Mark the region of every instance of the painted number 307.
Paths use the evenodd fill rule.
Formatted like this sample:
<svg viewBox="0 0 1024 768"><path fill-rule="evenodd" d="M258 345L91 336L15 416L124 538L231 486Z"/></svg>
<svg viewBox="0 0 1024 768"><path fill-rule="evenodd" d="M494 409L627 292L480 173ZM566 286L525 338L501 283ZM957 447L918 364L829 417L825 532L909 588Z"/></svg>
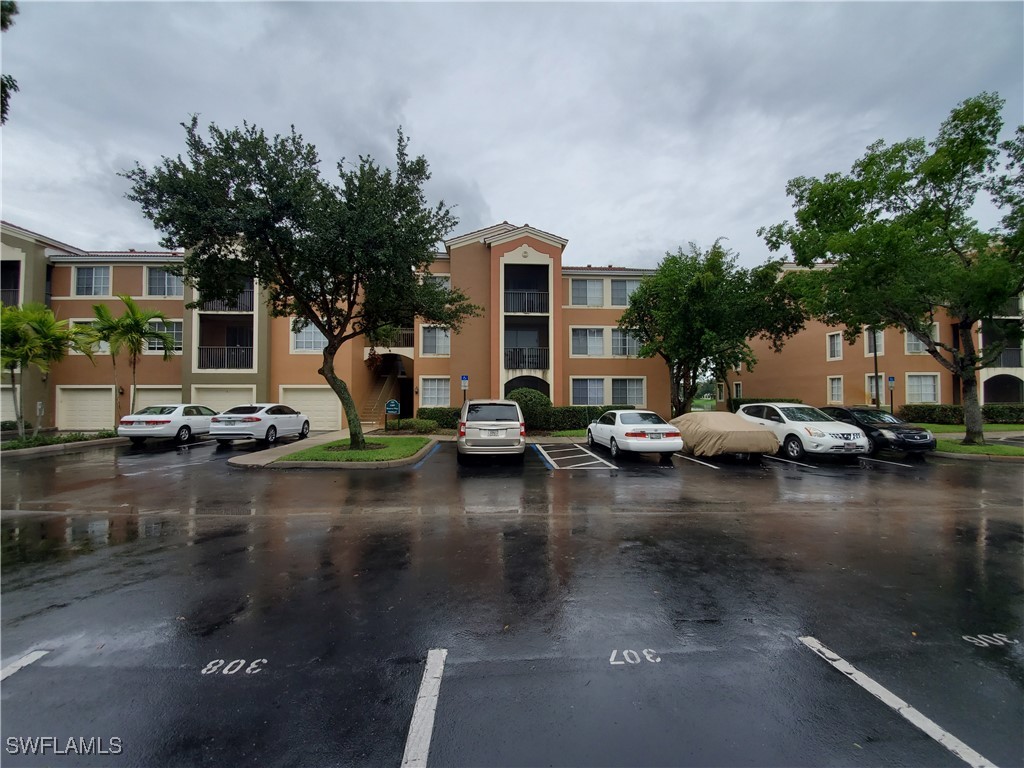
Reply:
<svg viewBox="0 0 1024 768"><path fill-rule="evenodd" d="M231 675L241 671L246 664L245 659L236 659L225 664L225 660L221 659L217 659L210 662L202 669L201 674L205 675L217 673L219 670L222 674ZM245 669L245 674L255 674L261 671L262 665L268 663L267 659L263 658L252 661Z"/></svg>
<svg viewBox="0 0 1024 768"><path fill-rule="evenodd" d="M984 634L976 636L965 635L961 638L980 647L987 647L991 645L999 645L997 646L1019 644L1018 640L1008 638L1005 634L994 634L990 635Z"/></svg>
<svg viewBox="0 0 1024 768"><path fill-rule="evenodd" d="M622 650L622 659L617 659L620 650L613 650L609 662L611 665L636 664L640 663L641 659L640 654L633 650ZM661 662L661 658L655 654L657 653L649 648L642 651L643 656L648 662L655 663Z"/></svg>

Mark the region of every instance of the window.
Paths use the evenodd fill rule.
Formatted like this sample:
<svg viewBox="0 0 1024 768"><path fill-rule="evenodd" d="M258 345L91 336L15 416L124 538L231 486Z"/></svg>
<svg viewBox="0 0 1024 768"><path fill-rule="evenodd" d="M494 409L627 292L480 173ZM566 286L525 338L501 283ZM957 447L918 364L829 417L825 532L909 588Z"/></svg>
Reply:
<svg viewBox="0 0 1024 768"><path fill-rule="evenodd" d="M603 280L577 279L573 279L571 282L572 305L577 306L603 306Z"/></svg>
<svg viewBox="0 0 1024 768"><path fill-rule="evenodd" d="M110 354L110 344L104 341L100 341L93 345L93 353L96 354L105 355ZM95 321L81 320L83 321L72 321L70 326L77 328L86 328L95 326ZM73 352L70 354L83 354L79 352Z"/></svg>
<svg viewBox="0 0 1024 768"><path fill-rule="evenodd" d="M637 356L639 349L639 343L638 339L628 332L617 329L612 329L612 356Z"/></svg>
<svg viewBox="0 0 1024 768"><path fill-rule="evenodd" d="M181 352L183 348L183 325L182 321L169 321L166 323L159 321L152 321L150 324L155 331L167 333L173 337L174 341L174 352ZM147 352L154 352L163 353L163 346L157 339L149 339L147 343Z"/></svg>
<svg viewBox="0 0 1024 768"><path fill-rule="evenodd" d="M326 337L323 334L316 326L310 324L298 332L293 332L291 336L292 340L291 352L302 352L321 353L327 343Z"/></svg>
<svg viewBox="0 0 1024 768"><path fill-rule="evenodd" d="M733 398L736 399L742 398L742 382L736 381L738 382L733 382Z"/></svg>
<svg viewBox="0 0 1024 768"><path fill-rule="evenodd" d="M640 279L613 279L611 282L611 304L614 306L627 306L632 293L639 285Z"/></svg>
<svg viewBox="0 0 1024 768"><path fill-rule="evenodd" d="M907 374L907 403L939 403L939 379L937 374Z"/></svg>
<svg viewBox="0 0 1024 768"><path fill-rule="evenodd" d="M838 360L842 359L842 334L838 332L827 334L827 360Z"/></svg>
<svg viewBox="0 0 1024 768"><path fill-rule="evenodd" d="M430 274L429 279L447 290L451 290L451 277L447 274Z"/></svg>
<svg viewBox="0 0 1024 768"><path fill-rule="evenodd" d="M908 332L905 336L905 350L906 354L923 354L927 353L927 347L924 341L913 334ZM939 331L938 324L932 324L929 335L932 340L937 340Z"/></svg>
<svg viewBox="0 0 1024 768"><path fill-rule="evenodd" d="M420 385L421 405L425 407L448 407L450 404L450 380L447 376L442 378L423 378Z"/></svg>
<svg viewBox="0 0 1024 768"><path fill-rule="evenodd" d="M828 402L833 403L843 403L843 376L834 376L827 379L828 385Z"/></svg>
<svg viewBox="0 0 1024 768"><path fill-rule="evenodd" d="M572 338L572 355L596 356L600 356L604 354L603 340L603 329L597 328L575 328L571 330Z"/></svg>
<svg viewBox="0 0 1024 768"><path fill-rule="evenodd" d="M720 402L725 400L725 384L722 382L718 382L716 385L716 400Z"/></svg>
<svg viewBox="0 0 1024 768"><path fill-rule="evenodd" d="M423 341L421 350L421 354L426 355L445 356L450 354L450 331L446 328L426 326L423 329Z"/></svg>
<svg viewBox="0 0 1024 768"><path fill-rule="evenodd" d="M866 329L864 334L865 336L865 356L874 356L876 348L878 357L884 355L884 330L875 330L873 333L870 329Z"/></svg>
<svg viewBox="0 0 1024 768"><path fill-rule="evenodd" d="M110 266L101 266L99 267L76 267L75 296L110 296Z"/></svg>
<svg viewBox="0 0 1024 768"><path fill-rule="evenodd" d="M600 378L592 378L590 379L573 379L572 384L572 405L600 405L604 404L604 381Z"/></svg>
<svg viewBox="0 0 1024 768"><path fill-rule="evenodd" d="M880 405L885 405L885 384L886 378L883 373L876 376L870 374L865 376L866 386L867 401L870 405L876 403Z"/></svg>
<svg viewBox="0 0 1024 768"><path fill-rule="evenodd" d="M148 267L147 292L149 296L183 297L183 281L181 276L174 275L165 269L157 267Z"/></svg>
<svg viewBox="0 0 1024 768"><path fill-rule="evenodd" d="M612 378L612 403L624 405L644 406L644 380L641 378Z"/></svg>

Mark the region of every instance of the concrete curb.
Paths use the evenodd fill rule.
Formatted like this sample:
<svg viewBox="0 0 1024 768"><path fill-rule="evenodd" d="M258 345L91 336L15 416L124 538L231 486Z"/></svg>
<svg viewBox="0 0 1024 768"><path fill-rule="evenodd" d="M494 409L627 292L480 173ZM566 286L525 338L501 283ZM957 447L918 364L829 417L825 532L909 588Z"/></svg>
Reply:
<svg viewBox="0 0 1024 768"><path fill-rule="evenodd" d="M274 461L261 466L250 464L246 468L293 469L362 469L375 470L392 468L415 464L427 456L441 442L435 438L430 438L429 442L414 455L406 458L379 462L327 462L293 461Z"/></svg>
<svg viewBox="0 0 1024 768"><path fill-rule="evenodd" d="M19 449L7 449L2 451L2 455L22 457L37 455L82 452L94 448L115 446L129 443L129 438L116 437L110 438L98 439Z"/></svg>
<svg viewBox="0 0 1024 768"><path fill-rule="evenodd" d="M1024 456L1010 456L990 455L968 454L934 451L929 455L945 458L972 461L989 461L1019 463L1024 463Z"/></svg>

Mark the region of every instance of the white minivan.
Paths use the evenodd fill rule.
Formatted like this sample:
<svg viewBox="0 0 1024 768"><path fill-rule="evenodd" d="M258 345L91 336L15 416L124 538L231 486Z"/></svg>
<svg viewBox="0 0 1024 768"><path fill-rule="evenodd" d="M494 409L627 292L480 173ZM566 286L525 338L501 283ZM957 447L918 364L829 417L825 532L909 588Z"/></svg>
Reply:
<svg viewBox="0 0 1024 768"><path fill-rule="evenodd" d="M457 459L460 464L464 463L467 456L478 455L510 455L522 461L526 448L525 422L521 408L517 402L509 400L471 399L463 404L459 417L457 447Z"/></svg>

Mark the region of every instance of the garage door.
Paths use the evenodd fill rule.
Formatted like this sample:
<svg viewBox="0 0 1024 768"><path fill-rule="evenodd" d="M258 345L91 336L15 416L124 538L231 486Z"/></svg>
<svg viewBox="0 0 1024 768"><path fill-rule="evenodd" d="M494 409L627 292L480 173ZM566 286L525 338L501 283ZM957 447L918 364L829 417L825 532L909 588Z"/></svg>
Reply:
<svg viewBox="0 0 1024 768"><path fill-rule="evenodd" d="M78 431L94 431L114 428L114 396L112 387L58 387L57 400L57 426L59 430Z"/></svg>
<svg viewBox="0 0 1024 768"><path fill-rule="evenodd" d="M182 402L182 391L180 387L137 387L135 397L135 411L139 410L148 406L168 404L176 404Z"/></svg>
<svg viewBox="0 0 1024 768"><path fill-rule="evenodd" d="M5 386L0 389L0 421L15 421L15 408L12 393L12 388L9 386ZM16 397L20 391L20 384L13 389ZM32 419L27 419L31 422L34 423Z"/></svg>
<svg viewBox="0 0 1024 768"><path fill-rule="evenodd" d="M192 386L192 403L204 405L218 412L223 411L238 405L255 402L255 386L239 386L235 387L225 386L218 387L212 386Z"/></svg>
<svg viewBox="0 0 1024 768"><path fill-rule="evenodd" d="M308 416L312 430L324 430L335 431L341 429L342 419L342 410L340 401L335 393L328 387L295 387L281 386L280 390L281 402L292 407Z"/></svg>

